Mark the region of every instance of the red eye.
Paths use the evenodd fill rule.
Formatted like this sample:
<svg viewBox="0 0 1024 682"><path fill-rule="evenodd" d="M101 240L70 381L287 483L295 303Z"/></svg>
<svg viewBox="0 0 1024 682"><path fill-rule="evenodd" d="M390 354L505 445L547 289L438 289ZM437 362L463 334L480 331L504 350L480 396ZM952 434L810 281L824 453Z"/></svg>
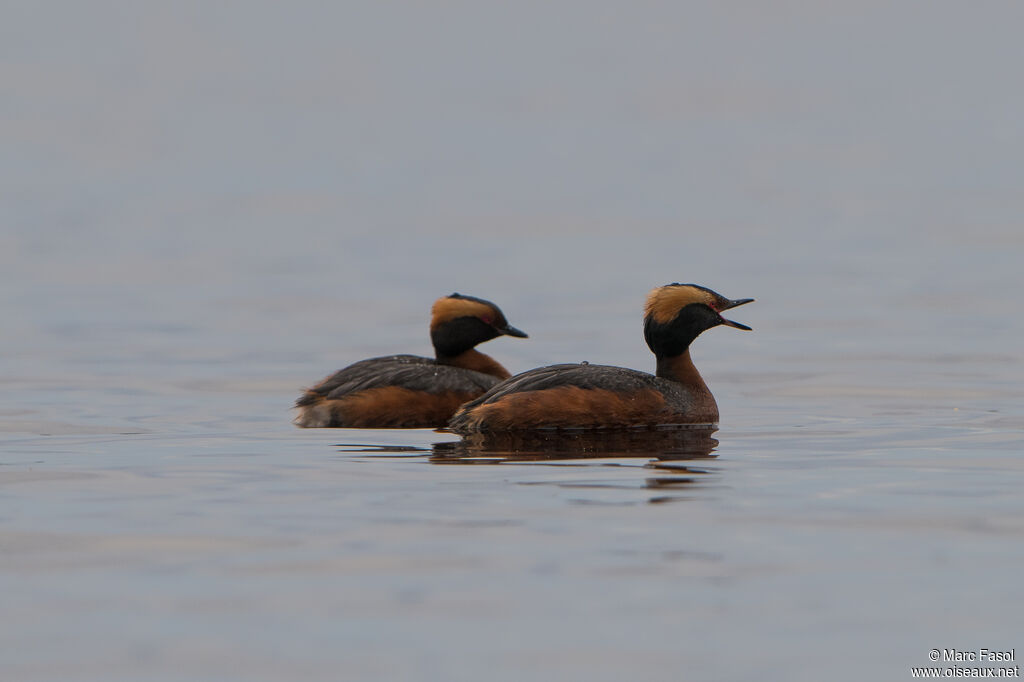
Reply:
<svg viewBox="0 0 1024 682"><path fill-rule="evenodd" d="M481 316L480 319L484 322L489 325L493 325L493 319L489 316Z"/></svg>

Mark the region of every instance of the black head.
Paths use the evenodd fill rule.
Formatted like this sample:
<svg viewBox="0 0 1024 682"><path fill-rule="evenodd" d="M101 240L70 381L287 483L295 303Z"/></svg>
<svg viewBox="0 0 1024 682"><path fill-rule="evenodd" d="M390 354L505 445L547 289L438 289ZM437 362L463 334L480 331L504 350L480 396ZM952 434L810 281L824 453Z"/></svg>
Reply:
<svg viewBox="0 0 1024 682"><path fill-rule="evenodd" d="M455 293L449 296L438 299L433 305L430 329L431 337L437 357L455 357L481 343L502 335L526 338L527 334L509 325L502 311L492 302L478 298Z"/></svg>
<svg viewBox="0 0 1024 682"><path fill-rule="evenodd" d="M742 299L730 300L709 289L697 285L676 283L654 289L648 296L645 308L644 334L649 348L659 357L672 357L684 353L695 338L704 331L713 327L723 325L750 331L749 326L725 319L720 312L750 302L754 299Z"/></svg>

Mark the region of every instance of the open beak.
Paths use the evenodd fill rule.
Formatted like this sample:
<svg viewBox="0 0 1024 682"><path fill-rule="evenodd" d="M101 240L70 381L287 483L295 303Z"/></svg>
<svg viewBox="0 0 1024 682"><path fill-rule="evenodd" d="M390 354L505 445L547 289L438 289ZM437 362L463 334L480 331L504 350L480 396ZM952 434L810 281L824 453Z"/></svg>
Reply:
<svg viewBox="0 0 1024 682"><path fill-rule="evenodd" d="M509 325L508 325L503 328L496 329L503 335L506 335L521 338L528 338L528 335L524 332L520 330Z"/></svg>
<svg viewBox="0 0 1024 682"><path fill-rule="evenodd" d="M726 305L722 306L721 310L725 310L740 306L754 301L754 299L749 298L745 299L728 300ZM752 328L748 326L725 318L720 316L721 320L721 324L743 330L752 330Z"/></svg>

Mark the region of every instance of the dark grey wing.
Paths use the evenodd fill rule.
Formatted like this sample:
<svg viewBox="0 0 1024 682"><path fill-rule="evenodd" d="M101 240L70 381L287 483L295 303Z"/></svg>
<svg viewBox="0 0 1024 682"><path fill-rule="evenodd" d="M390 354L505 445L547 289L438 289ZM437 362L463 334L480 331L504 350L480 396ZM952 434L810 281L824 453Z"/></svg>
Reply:
<svg viewBox="0 0 1024 682"><path fill-rule="evenodd" d="M535 369L516 375L495 386L478 398L464 405L463 409L469 409L487 403L494 402L512 393L543 390L563 386L576 386L582 388L607 388L629 392L649 388L660 388L656 377L646 373L626 368L602 365L582 364L560 364Z"/></svg>
<svg viewBox="0 0 1024 682"><path fill-rule="evenodd" d="M408 367L419 368L432 367L436 364L432 359L413 355L394 355L367 359L352 364L332 374L310 390L328 398L333 392L342 395L369 388L391 385L390 381L382 379L397 370Z"/></svg>
<svg viewBox="0 0 1024 682"><path fill-rule="evenodd" d="M499 381L496 377L466 369L437 364L433 359L410 355L395 355L364 360L346 367L327 378L311 389L297 402L298 406L312 403L321 398L333 399L370 389L394 386L433 393L452 391L472 392L485 391Z"/></svg>

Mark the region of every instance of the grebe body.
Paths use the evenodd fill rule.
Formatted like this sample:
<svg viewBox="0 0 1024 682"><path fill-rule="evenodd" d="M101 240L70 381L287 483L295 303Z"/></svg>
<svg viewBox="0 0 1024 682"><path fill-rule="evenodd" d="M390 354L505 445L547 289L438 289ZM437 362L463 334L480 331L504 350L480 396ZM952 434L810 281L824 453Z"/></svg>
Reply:
<svg viewBox="0 0 1024 682"><path fill-rule="evenodd" d="M510 375L500 363L475 349L475 345L502 335L526 337L525 333L509 325L500 309L494 303L474 297L453 294L434 302L430 330L436 358L407 355L395 355L367 359L345 367L306 391L296 402L299 413L294 422L301 427L428 428L444 426L461 404L478 396Z"/></svg>
<svg viewBox="0 0 1024 682"><path fill-rule="evenodd" d="M462 406L449 423L449 429L460 434L497 431L649 427L683 424L715 424L720 416L716 401L691 360L689 346L700 333L715 326L724 325L749 330L747 326L722 318L721 311L747 303L753 299L730 300L704 287L690 284L672 284L652 290L647 299L644 324L645 339L657 359L656 376L628 368L583 363L554 365L524 372L495 386L479 397Z"/></svg>

